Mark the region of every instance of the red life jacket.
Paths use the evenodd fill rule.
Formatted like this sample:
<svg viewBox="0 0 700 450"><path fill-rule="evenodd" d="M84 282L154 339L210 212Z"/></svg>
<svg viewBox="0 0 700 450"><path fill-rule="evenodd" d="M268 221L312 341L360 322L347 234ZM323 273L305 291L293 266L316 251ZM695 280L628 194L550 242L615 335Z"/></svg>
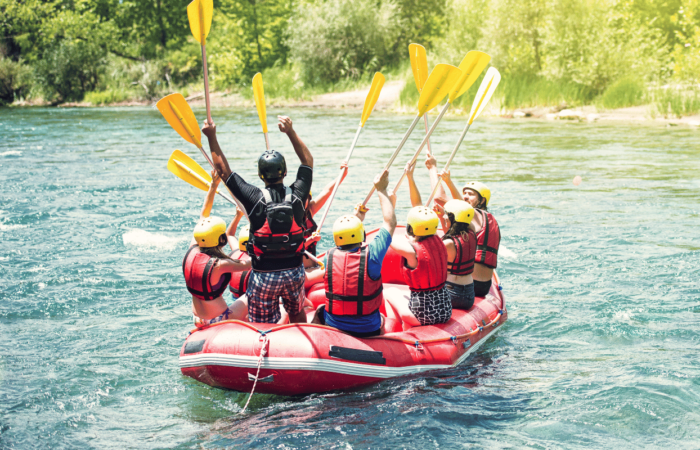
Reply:
<svg viewBox="0 0 700 450"><path fill-rule="evenodd" d="M229 288L234 298L238 298L246 293L250 270L231 273L231 280L229 284ZM239 250L235 250L231 255L231 258L243 261L249 260L250 258L248 254Z"/></svg>
<svg viewBox="0 0 700 450"><path fill-rule="evenodd" d="M318 228L318 227L311 214L307 209L305 216L304 232L304 236L305 240L309 238ZM314 242L310 244L305 244L305 250L309 252L315 256L316 254L317 242Z"/></svg>
<svg viewBox="0 0 700 450"><path fill-rule="evenodd" d="M255 256L259 259L270 259L287 258L301 254L304 250L304 230L294 219L292 200L292 192L289 187L285 187L286 193L284 200L279 203L273 203L270 193L267 189L262 189L263 199L261 200L265 206L266 212L266 220L260 228L252 230L248 248L250 253L251 244Z"/></svg>
<svg viewBox="0 0 700 450"><path fill-rule="evenodd" d="M183 272L188 290L196 299L207 301L213 300L221 296L226 290L231 278L231 273L222 274L217 285L212 285L211 279L214 265L218 262L219 258L214 258L200 251L198 245L191 245L183 260Z"/></svg>
<svg viewBox="0 0 700 450"><path fill-rule="evenodd" d="M331 249L328 253L328 257L324 279L326 294L326 312L336 315L359 315L364 316L369 315L378 310L383 301L382 291L383 287L381 276L378 280L371 279L367 271L368 261L368 246L364 243L358 251L347 251L336 248Z"/></svg>
<svg viewBox="0 0 700 450"><path fill-rule="evenodd" d="M456 254L453 262L447 262L448 273L458 276L473 274L475 258L477 241L475 233L470 228L468 231L468 243L461 234L449 238L455 243Z"/></svg>
<svg viewBox="0 0 700 450"><path fill-rule="evenodd" d="M414 242L412 245L416 253L418 263L415 269L408 268L406 264L406 259L402 257L402 264L401 264L404 280L409 287L411 291L429 291L441 289L444 285L447 277L447 252L444 245L441 240L437 235L433 235L419 242Z"/></svg>
<svg viewBox="0 0 700 450"><path fill-rule="evenodd" d="M476 210L482 215L482 227L477 236L477 245L476 249L475 262L486 266L493 269L497 269L497 255L500 242L500 229L498 224L492 214L481 210Z"/></svg>

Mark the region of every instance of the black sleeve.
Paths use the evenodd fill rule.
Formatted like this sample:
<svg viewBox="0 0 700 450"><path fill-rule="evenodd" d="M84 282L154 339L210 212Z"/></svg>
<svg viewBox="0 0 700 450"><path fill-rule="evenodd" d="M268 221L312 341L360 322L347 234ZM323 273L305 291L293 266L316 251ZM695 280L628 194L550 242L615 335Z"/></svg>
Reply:
<svg viewBox="0 0 700 450"><path fill-rule="evenodd" d="M298 170L296 179L294 183L290 186L295 196L299 198L303 202L309 192L311 188L313 176L313 171L311 167L305 165L301 165Z"/></svg>
<svg viewBox="0 0 700 450"><path fill-rule="evenodd" d="M262 197L262 193L260 189L246 182L236 173L232 173L226 182L227 186L231 192L242 205L249 216L252 211L253 207L257 204Z"/></svg>

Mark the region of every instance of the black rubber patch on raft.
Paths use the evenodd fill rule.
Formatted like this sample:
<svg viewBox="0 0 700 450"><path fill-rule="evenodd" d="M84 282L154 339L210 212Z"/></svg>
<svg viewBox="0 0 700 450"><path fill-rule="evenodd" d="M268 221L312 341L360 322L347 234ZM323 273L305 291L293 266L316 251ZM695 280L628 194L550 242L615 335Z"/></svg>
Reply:
<svg viewBox="0 0 700 450"><path fill-rule="evenodd" d="M205 338L204 340L192 341L187 342L185 345L184 354L189 354L201 352L206 341Z"/></svg>
<svg viewBox="0 0 700 450"><path fill-rule="evenodd" d="M330 357L359 362L378 364L386 365L386 360L383 356L382 352L376 351L371 351L348 348L335 346L331 346L329 354Z"/></svg>

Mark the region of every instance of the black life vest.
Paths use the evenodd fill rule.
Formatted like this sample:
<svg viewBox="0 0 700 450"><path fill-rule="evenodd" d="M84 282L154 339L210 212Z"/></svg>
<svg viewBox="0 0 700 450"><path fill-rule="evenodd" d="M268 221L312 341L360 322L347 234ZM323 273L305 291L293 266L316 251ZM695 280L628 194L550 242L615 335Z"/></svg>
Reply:
<svg viewBox="0 0 700 450"><path fill-rule="evenodd" d="M295 221L292 200L292 190L285 186L286 194L282 202L277 203L273 202L270 193L267 188L262 190L263 197L262 201L264 205L266 216L266 220L260 228L251 231L248 246L248 255L255 256L252 261L255 267L256 260L289 258L301 254L304 250L304 229Z"/></svg>
<svg viewBox="0 0 700 450"><path fill-rule="evenodd" d="M497 255L500 242L500 229L498 224L493 215L482 210L476 210L482 215L482 227L477 236L477 245L476 249L475 262L482 264L492 269L497 269Z"/></svg>
<svg viewBox="0 0 700 450"><path fill-rule="evenodd" d="M368 273L368 245L363 244L359 251L347 251L336 248L331 249L328 253L328 257L324 280L326 295L326 311L335 315L369 315L378 310L383 300L383 286L381 277L377 280L372 280Z"/></svg>
<svg viewBox="0 0 700 450"><path fill-rule="evenodd" d="M182 266L187 288L190 293L197 299L207 301L213 300L221 296L226 290L231 278L231 273L226 273L221 275L219 281L216 285L212 285L211 279L214 266L219 260L200 251L200 248L196 245L192 245L184 257Z"/></svg>
<svg viewBox="0 0 700 450"><path fill-rule="evenodd" d="M447 262L448 273L458 276L473 274L476 251L476 235L470 228L468 231L468 240L467 242L461 234L449 238L455 243L456 254L453 262Z"/></svg>

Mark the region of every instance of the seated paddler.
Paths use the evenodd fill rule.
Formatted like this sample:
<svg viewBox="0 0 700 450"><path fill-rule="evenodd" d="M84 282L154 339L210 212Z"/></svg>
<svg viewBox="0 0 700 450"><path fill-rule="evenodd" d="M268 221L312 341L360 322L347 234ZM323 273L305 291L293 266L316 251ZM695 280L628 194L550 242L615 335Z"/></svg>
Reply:
<svg viewBox="0 0 700 450"><path fill-rule="evenodd" d="M376 236L368 245L365 241L366 235L362 221L365 213L358 208L355 215L345 215L336 220L333 227L333 238L336 246L328 251L325 269L319 269L309 277L323 278L327 301L317 309L313 322L336 328L355 337L368 337L380 335L383 322L379 309L383 301L383 284L381 275L382 263L391 243L396 224L394 206L387 192L388 182L388 170L375 177L374 184L378 195L383 217L383 224Z"/></svg>

